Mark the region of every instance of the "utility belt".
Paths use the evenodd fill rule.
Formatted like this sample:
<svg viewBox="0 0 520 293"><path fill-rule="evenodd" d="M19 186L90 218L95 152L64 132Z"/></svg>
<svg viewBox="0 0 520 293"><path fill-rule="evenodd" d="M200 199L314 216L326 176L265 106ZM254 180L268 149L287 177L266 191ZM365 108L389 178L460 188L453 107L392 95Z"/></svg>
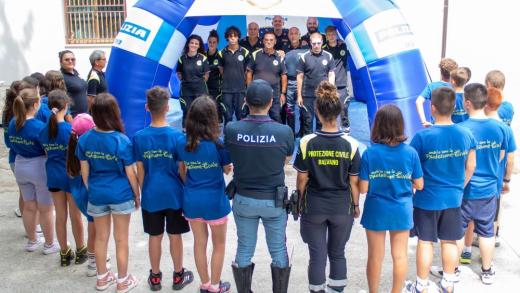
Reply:
<svg viewBox="0 0 520 293"><path fill-rule="evenodd" d="M295 220L297 220L299 216L300 212L300 197L296 189L289 198L288 193L288 188L284 185L276 187L275 191L272 193L262 193L246 190L240 189L235 183L233 179L226 187L225 192L229 199L233 199L236 193L243 195L251 195L251 197L258 198L257 196L260 195L263 197L258 199L274 200L275 208L281 208L286 209L288 214L292 214Z"/></svg>

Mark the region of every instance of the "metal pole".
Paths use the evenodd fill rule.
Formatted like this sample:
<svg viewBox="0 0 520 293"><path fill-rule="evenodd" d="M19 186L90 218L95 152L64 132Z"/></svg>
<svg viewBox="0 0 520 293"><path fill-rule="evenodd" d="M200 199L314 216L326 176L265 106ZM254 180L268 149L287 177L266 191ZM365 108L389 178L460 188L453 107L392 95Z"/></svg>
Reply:
<svg viewBox="0 0 520 293"><path fill-rule="evenodd" d="M441 58L445 58L446 54L447 37L448 25L448 18L449 4L449 0L444 0L443 20L443 26L442 41Z"/></svg>

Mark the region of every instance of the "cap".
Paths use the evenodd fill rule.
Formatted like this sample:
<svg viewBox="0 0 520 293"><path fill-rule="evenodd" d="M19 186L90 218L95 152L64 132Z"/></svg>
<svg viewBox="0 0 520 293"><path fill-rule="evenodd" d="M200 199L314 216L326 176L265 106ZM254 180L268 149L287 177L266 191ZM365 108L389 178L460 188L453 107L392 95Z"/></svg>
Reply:
<svg viewBox="0 0 520 293"><path fill-rule="evenodd" d="M265 106L270 102L273 97L273 91L270 84L266 81L261 79L256 79L250 83L247 89L246 94L246 101L249 105L256 106Z"/></svg>
<svg viewBox="0 0 520 293"><path fill-rule="evenodd" d="M72 124L72 130L76 135L80 136L94 127L95 127L95 124L92 117L88 114L86 113L82 113L80 114L79 114L73 119Z"/></svg>

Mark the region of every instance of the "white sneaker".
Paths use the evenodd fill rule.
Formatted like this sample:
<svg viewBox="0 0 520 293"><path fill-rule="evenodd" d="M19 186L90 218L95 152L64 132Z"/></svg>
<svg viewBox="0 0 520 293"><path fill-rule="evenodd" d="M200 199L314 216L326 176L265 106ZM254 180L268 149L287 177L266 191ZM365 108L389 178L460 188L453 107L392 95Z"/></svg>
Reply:
<svg viewBox="0 0 520 293"><path fill-rule="evenodd" d="M44 244L43 250L43 254L47 255L54 254L60 251L60 247L58 243L56 242L54 242L50 245Z"/></svg>
<svg viewBox="0 0 520 293"><path fill-rule="evenodd" d="M25 250L28 252L33 252L37 249L43 244L43 242L38 236L35 241L30 241L29 239L25 245Z"/></svg>
<svg viewBox="0 0 520 293"><path fill-rule="evenodd" d="M483 284L489 285L493 284L495 276L495 272L492 267L489 271L485 271L481 270L481 279Z"/></svg>
<svg viewBox="0 0 520 293"><path fill-rule="evenodd" d="M434 276L442 279L443 275L443 268L440 266L431 266L430 271L430 273ZM459 268L457 267L456 266L455 272L455 276L454 283L458 283L460 280L460 276L461 272Z"/></svg>
<svg viewBox="0 0 520 293"><path fill-rule="evenodd" d="M15 208L17 209L14 209L14 212L15 216L20 218L21 216L22 218L22 214L19 208Z"/></svg>

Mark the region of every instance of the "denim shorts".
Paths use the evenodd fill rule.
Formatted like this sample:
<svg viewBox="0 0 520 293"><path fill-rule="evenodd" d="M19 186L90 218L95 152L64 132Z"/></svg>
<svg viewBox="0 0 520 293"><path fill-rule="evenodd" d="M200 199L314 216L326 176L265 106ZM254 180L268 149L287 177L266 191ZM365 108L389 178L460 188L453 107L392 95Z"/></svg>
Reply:
<svg viewBox="0 0 520 293"><path fill-rule="evenodd" d="M123 215L130 214L135 211L135 204L134 200L130 200L125 202L117 204L99 205L94 205L89 202L87 208L87 213L94 218L104 216L111 214L119 215Z"/></svg>

